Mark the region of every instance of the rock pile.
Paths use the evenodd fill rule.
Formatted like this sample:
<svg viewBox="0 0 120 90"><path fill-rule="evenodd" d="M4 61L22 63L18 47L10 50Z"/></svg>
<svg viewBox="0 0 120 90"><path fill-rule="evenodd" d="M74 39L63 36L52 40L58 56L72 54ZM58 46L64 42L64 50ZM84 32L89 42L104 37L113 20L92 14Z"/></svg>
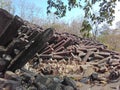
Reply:
<svg viewBox="0 0 120 90"><path fill-rule="evenodd" d="M59 76L51 76L53 75L49 76L51 75L47 76L49 75L46 76L38 74L36 75L31 72L25 70L21 70L21 73L20 71L18 76L17 74L19 73L16 74L10 71L6 71L3 77L0 78L0 90L77 90L77 87L75 81L67 77L60 78ZM22 72L25 71L27 72Z"/></svg>
<svg viewBox="0 0 120 90"><path fill-rule="evenodd" d="M64 33L60 34L56 33L53 36L48 43L48 46L44 48L42 52L38 53L36 53L35 57L28 64L29 68L28 69L34 72L34 71L42 73L45 75L51 74L56 75L65 75L69 76L69 75L73 77L74 76L74 78L81 81L82 82L89 83L93 83L97 81L99 82L97 83L104 83L115 82L120 80L120 54L117 52L112 51L108 50L106 46L102 44L92 40L88 39L83 39L67 33ZM57 38L52 41L51 39L53 39L54 36ZM72 75L75 74L77 74L76 75ZM29 65L30 63L30 67ZM75 77L76 76L76 78Z"/></svg>
<svg viewBox="0 0 120 90"><path fill-rule="evenodd" d="M106 46L102 44L95 40L82 38L68 33L59 33L51 28L44 30L40 27L36 25L31 24L28 22L24 21L20 18L18 16L14 16L2 9L0 9L0 64L0 86L1 88L5 88L7 90L17 90L21 89L38 90L77 90L77 86L73 80L84 83L91 84L104 84L116 82L120 82L120 53L113 51L108 50Z"/></svg>

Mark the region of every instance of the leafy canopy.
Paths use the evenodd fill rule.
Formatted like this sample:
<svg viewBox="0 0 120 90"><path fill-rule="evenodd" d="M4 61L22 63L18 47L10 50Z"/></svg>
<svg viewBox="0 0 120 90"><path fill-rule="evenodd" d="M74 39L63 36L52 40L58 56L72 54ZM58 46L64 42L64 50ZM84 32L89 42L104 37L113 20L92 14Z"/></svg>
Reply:
<svg viewBox="0 0 120 90"><path fill-rule="evenodd" d="M90 26L95 25L97 24L95 23L99 24L105 22L111 25L113 20L114 20L115 7L117 0L65 0L67 1L63 0L49 0L47 1L48 5L47 10L47 14L51 13L52 12L59 17L60 17L60 18L65 16L68 9L69 11L74 8L79 8L84 10L84 18L83 25L88 26L86 29L82 29L82 31L86 30L91 31L89 30L93 28ZM98 12L96 12L93 10L93 6L95 5L98 4L97 8L99 9Z"/></svg>

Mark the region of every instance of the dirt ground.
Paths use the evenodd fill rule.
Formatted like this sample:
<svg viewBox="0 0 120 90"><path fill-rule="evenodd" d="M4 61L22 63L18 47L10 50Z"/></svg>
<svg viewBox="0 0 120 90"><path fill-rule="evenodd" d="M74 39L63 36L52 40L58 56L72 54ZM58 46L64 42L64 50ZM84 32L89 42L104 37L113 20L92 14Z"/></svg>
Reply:
<svg viewBox="0 0 120 90"><path fill-rule="evenodd" d="M79 90L120 90L120 81L119 81L115 83L111 83L104 85L93 85L85 84L78 82L77 83L79 86Z"/></svg>

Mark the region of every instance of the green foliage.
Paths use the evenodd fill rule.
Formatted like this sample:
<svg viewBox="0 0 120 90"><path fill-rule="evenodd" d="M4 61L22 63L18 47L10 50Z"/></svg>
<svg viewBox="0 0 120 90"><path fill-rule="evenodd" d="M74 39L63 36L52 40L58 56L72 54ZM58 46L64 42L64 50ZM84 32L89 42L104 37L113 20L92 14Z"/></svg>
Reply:
<svg viewBox="0 0 120 90"><path fill-rule="evenodd" d="M54 14L58 16L58 17L62 17L65 16L66 12L66 5L64 5L64 2L60 0L52 1L54 0L48 0L47 2L49 6L47 8L47 14L52 12L51 11L51 10L53 6L56 10L55 9Z"/></svg>
<svg viewBox="0 0 120 90"><path fill-rule="evenodd" d="M92 28L88 21L84 20L82 24L83 28L79 31L81 32L83 37L89 37L90 36L90 32Z"/></svg>
<svg viewBox="0 0 120 90"><path fill-rule="evenodd" d="M116 3L117 0L68 0L68 3L67 3L63 0L48 0L48 2L47 13L53 12L52 11L52 9L53 7L56 11L53 13L55 14L59 17L61 17L65 16L67 10L69 10L69 11L73 8L79 7L79 8L84 10L85 14L84 17L87 21L87 26L86 28L86 23L83 30L80 31L84 31L87 30L87 32L89 32L91 28L92 31L93 28L91 26L105 22L111 25L113 20L114 20L115 16L114 18L115 9L114 11ZM99 8L98 12L94 12L93 10L93 6L96 4L100 5L96 7L98 8L99 6ZM83 26L84 24L85 22L83 22ZM87 34L86 36L88 36L88 33ZM84 1L84 5L83 3ZM89 26L88 24L89 22Z"/></svg>

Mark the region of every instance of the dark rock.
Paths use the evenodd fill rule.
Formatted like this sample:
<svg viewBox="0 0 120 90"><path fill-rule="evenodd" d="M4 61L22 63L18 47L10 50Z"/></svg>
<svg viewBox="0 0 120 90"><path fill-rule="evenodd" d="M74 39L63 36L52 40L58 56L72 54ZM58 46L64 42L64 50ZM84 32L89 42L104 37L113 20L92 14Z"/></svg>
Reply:
<svg viewBox="0 0 120 90"><path fill-rule="evenodd" d="M6 11L0 8L0 37L1 35L4 31L4 30L9 24L12 20L13 19L13 15L12 15Z"/></svg>
<svg viewBox="0 0 120 90"><path fill-rule="evenodd" d="M70 78L65 76L63 81L62 84L65 85L71 86L75 89L73 90L76 90L77 87L74 80L70 79Z"/></svg>
<svg viewBox="0 0 120 90"><path fill-rule="evenodd" d="M98 74L96 73L92 73L90 77L90 81L93 81L98 80Z"/></svg>
<svg viewBox="0 0 120 90"><path fill-rule="evenodd" d="M7 80L7 79L0 78L0 88L5 88L5 90L16 90L16 89L21 87L19 86L21 86L19 82L11 80Z"/></svg>
<svg viewBox="0 0 120 90"><path fill-rule="evenodd" d="M52 70L48 67L49 68L41 69L42 74L47 75L49 75L53 74L53 70Z"/></svg>
<svg viewBox="0 0 120 90"><path fill-rule="evenodd" d="M56 86L55 90L63 90L63 88L62 84L58 83Z"/></svg>
<svg viewBox="0 0 120 90"><path fill-rule="evenodd" d="M60 83L52 82L48 84L47 87L49 90L62 90L63 85Z"/></svg>
<svg viewBox="0 0 120 90"><path fill-rule="evenodd" d="M9 23L3 30L2 34L0 36L0 45L2 45L6 47L13 39L13 38L17 36L18 34L17 30L19 29L22 24L23 26L23 21L20 17L16 16L10 21L12 22L9 22ZM7 37L5 36L9 36L9 38ZM12 31L11 32L11 30L12 30Z"/></svg>
<svg viewBox="0 0 120 90"><path fill-rule="evenodd" d="M103 73L105 73L107 70L108 69L104 66L100 67L100 68L98 72Z"/></svg>
<svg viewBox="0 0 120 90"><path fill-rule="evenodd" d="M35 86L37 87L37 90L47 90L47 87L39 82L36 82Z"/></svg>
<svg viewBox="0 0 120 90"><path fill-rule="evenodd" d="M59 82L60 84L61 80L59 78L55 77L53 78L54 82Z"/></svg>
<svg viewBox="0 0 120 90"><path fill-rule="evenodd" d="M119 80L120 78L120 73L116 71L112 71L109 76L110 83L111 82L115 82Z"/></svg>
<svg viewBox="0 0 120 90"><path fill-rule="evenodd" d="M30 90L38 90L36 87L32 86L31 86L27 89Z"/></svg>
<svg viewBox="0 0 120 90"><path fill-rule="evenodd" d="M73 90L75 89L71 86L64 86L64 90Z"/></svg>
<svg viewBox="0 0 120 90"><path fill-rule="evenodd" d="M89 77L84 77L79 81L83 83L88 83L90 81Z"/></svg>
<svg viewBox="0 0 120 90"><path fill-rule="evenodd" d="M41 75L37 75L35 78L35 82L37 83L38 82L42 83L44 85L47 83L45 82L49 79L46 77Z"/></svg>
<svg viewBox="0 0 120 90"><path fill-rule="evenodd" d="M4 60L0 60L0 72L4 71L6 66L6 61Z"/></svg>

